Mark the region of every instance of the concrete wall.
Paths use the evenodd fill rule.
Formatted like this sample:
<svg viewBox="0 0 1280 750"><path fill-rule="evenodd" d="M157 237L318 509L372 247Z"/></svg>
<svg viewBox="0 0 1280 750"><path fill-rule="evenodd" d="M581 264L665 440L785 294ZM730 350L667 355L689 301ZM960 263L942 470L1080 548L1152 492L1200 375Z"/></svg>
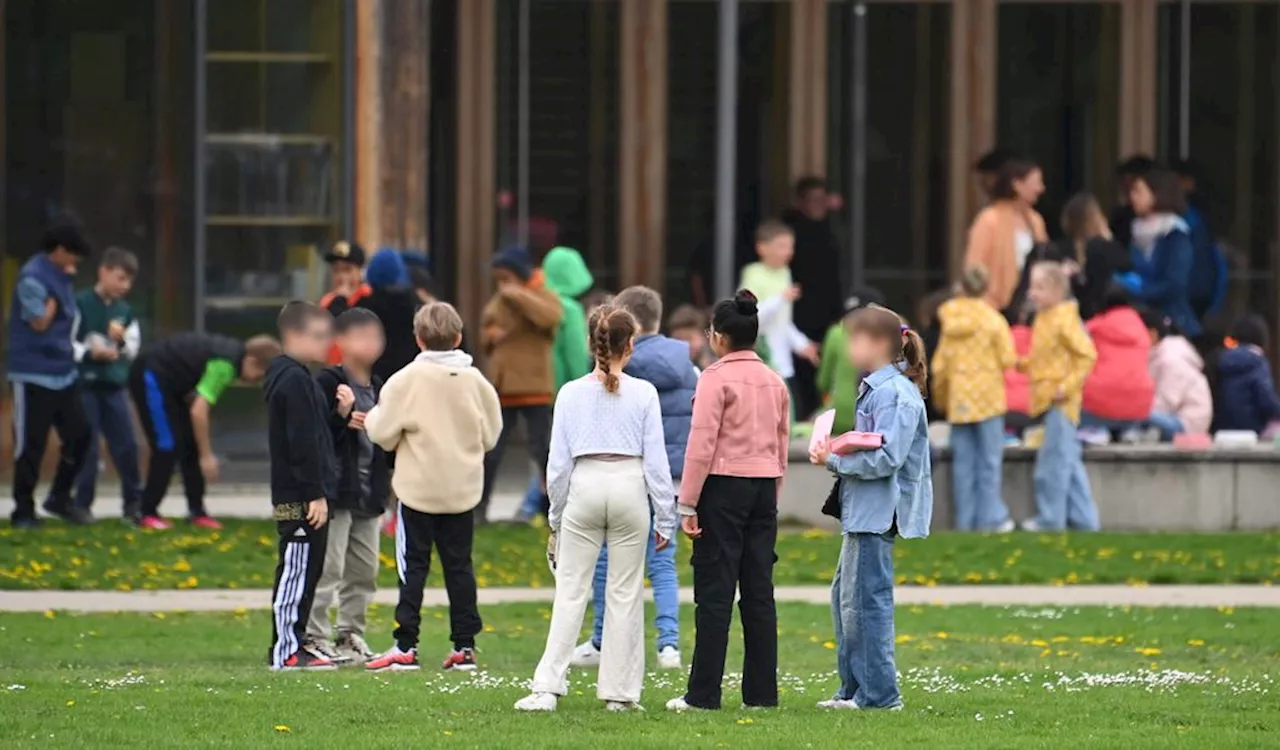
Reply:
<svg viewBox="0 0 1280 750"><path fill-rule="evenodd" d="M1246 450L1179 451L1167 446L1113 447L1085 449L1085 463L1105 530L1162 531L1207 531L1280 529L1280 453L1269 446ZM807 462L807 445L795 443L780 502L780 517L808 525L837 528L835 519L821 515L820 509L834 481L830 473ZM1034 516L1033 483L1034 450L1010 449L1005 452L1003 496L1015 521ZM952 529L949 452L936 450L933 464L934 486L933 531Z"/></svg>

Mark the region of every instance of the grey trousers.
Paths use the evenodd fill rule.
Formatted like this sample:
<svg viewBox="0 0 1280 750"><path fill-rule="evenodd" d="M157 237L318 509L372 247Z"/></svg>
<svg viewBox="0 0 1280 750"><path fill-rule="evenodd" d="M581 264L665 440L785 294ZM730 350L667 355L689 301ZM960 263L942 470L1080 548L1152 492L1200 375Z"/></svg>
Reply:
<svg viewBox="0 0 1280 750"><path fill-rule="evenodd" d="M379 559L379 543L380 517L367 518L354 515L350 510L335 509L328 522L328 542L322 575L317 586L306 632L308 639L330 638L329 609L336 602L338 608L337 629L339 633L350 632L363 636L366 625L366 612L374 597Z"/></svg>

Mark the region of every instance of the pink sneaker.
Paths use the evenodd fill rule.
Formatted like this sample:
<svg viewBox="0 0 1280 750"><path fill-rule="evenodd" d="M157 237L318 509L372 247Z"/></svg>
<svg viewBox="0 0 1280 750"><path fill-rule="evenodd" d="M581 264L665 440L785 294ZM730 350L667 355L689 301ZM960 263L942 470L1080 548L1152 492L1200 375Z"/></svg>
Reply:
<svg viewBox="0 0 1280 750"><path fill-rule="evenodd" d="M197 527L210 530L220 530L224 528L220 522L211 516L205 515L191 517L189 521L190 524Z"/></svg>
<svg viewBox="0 0 1280 750"><path fill-rule="evenodd" d="M156 530L168 530L172 528L172 523L157 516L145 516L139 520L138 525L140 528Z"/></svg>
<svg viewBox="0 0 1280 750"><path fill-rule="evenodd" d="M391 537L395 537L397 529L397 517L393 512L382 526L382 534Z"/></svg>

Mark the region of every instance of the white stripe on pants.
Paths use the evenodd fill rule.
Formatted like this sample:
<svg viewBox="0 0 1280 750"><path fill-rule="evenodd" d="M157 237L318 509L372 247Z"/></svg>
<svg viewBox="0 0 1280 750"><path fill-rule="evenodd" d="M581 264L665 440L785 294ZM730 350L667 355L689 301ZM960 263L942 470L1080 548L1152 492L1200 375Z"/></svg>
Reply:
<svg viewBox="0 0 1280 750"><path fill-rule="evenodd" d="M15 461L22 455L26 448L26 391L24 383L14 381L12 385L14 403L13 407L14 413L13 423L15 435L15 445L13 455Z"/></svg>
<svg viewBox="0 0 1280 750"><path fill-rule="evenodd" d="M286 545L283 571L273 604L273 613L277 636L272 664L274 668L281 668L285 661L300 648L294 628L300 617L308 614L299 612L299 607L305 591L310 547L308 543L291 542Z"/></svg>
<svg viewBox="0 0 1280 750"><path fill-rule="evenodd" d="M609 701L636 702L640 700L645 668L644 613L643 595L645 559L650 523L647 491L640 459L608 460L580 458L574 466L558 539L556 591L546 648L534 675L533 690L564 696L567 692L566 675L591 593L594 570L603 543L607 541L609 549L604 630L597 684L597 698Z"/></svg>

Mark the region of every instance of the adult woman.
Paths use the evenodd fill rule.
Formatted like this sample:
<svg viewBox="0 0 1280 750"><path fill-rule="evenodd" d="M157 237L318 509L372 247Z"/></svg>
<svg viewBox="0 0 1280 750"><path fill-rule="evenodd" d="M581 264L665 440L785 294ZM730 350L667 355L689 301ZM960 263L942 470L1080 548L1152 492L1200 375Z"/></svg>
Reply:
<svg viewBox="0 0 1280 750"><path fill-rule="evenodd" d="M696 640L692 669L685 694L667 702L668 710L718 709L735 591L740 594L739 604L745 647L742 685L744 705L755 707L777 706L777 625L772 574L777 530L777 489L788 463L790 400L785 382L753 351L759 331L757 299L743 289L732 299L721 300L713 310L709 342L720 359L703 372L695 392L692 422L686 450L679 504L682 528L694 541L691 561L694 572Z"/></svg>
<svg viewBox="0 0 1280 750"><path fill-rule="evenodd" d="M1180 216L1186 209L1185 197L1177 177L1171 170L1156 167L1133 179L1129 198L1136 217L1133 222L1130 253L1135 273L1127 277L1126 286L1136 301L1158 309L1171 319L1175 327L1191 339L1200 335L1202 328L1190 302L1189 284L1194 252L1188 225Z"/></svg>
<svg viewBox="0 0 1280 750"><path fill-rule="evenodd" d="M1011 303L1027 258L1036 246L1048 241L1044 220L1033 207L1045 190L1042 171L1035 163L1024 159L1010 159L1002 165L991 192L993 202L979 213L970 227L965 258L965 267L983 266L989 272L989 286L985 299L998 310L1004 311Z"/></svg>
<svg viewBox="0 0 1280 750"><path fill-rule="evenodd" d="M1066 238L1061 245L1059 259L1070 264L1072 291L1079 305L1080 317L1086 321L1103 310L1108 291L1117 272L1127 271L1132 267L1127 248L1113 240L1107 220L1096 198L1090 193L1078 193L1069 200L1062 210L1061 225Z"/></svg>
<svg viewBox="0 0 1280 750"><path fill-rule="evenodd" d="M638 709L644 674L643 595L645 560L652 507L656 549L662 550L675 531L675 501L664 441L658 395L651 383L623 374L639 327L631 314L621 308L605 306L594 312L589 323L596 367L587 375L564 385L556 399L547 472L550 507L548 519L554 534L548 548L555 553L557 587L546 648L534 676L532 694L515 703L517 711L555 711L559 698L567 693L566 675L582 623L602 543L607 541L609 549L606 610L596 694L612 710Z"/></svg>

